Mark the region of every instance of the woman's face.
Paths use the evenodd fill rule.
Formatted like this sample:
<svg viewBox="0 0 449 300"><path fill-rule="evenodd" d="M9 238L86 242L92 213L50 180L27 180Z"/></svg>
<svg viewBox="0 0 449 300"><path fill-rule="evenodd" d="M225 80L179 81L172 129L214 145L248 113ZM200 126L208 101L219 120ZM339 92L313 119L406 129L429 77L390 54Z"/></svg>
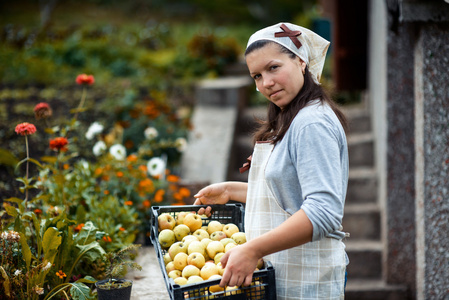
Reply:
<svg viewBox="0 0 449 300"><path fill-rule="evenodd" d="M288 54L281 52L280 46L275 43L268 43L264 47L254 50L246 55L246 61L250 74L254 80L259 91L270 101L282 109L292 101L303 87L304 81L303 73L305 69L306 65L297 55L293 60Z"/></svg>

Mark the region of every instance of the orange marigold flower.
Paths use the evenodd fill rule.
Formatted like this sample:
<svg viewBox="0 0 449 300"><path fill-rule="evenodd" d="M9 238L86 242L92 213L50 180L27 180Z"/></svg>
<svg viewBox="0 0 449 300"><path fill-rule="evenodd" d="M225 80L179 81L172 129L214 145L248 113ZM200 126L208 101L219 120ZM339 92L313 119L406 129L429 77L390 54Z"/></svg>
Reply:
<svg viewBox="0 0 449 300"><path fill-rule="evenodd" d="M107 236L103 236L102 240L103 238L103 242L104 241L108 243L112 242L112 241L111 237Z"/></svg>
<svg viewBox="0 0 449 300"><path fill-rule="evenodd" d="M140 170L145 173L146 173L148 169L147 170L147 166L143 165L141 165L137 168Z"/></svg>
<svg viewBox="0 0 449 300"><path fill-rule="evenodd" d="M109 181L110 177L107 175L103 175L102 178L103 181Z"/></svg>
<svg viewBox="0 0 449 300"><path fill-rule="evenodd" d="M143 203L142 203L145 208L147 208L151 207L151 203L150 200L146 199L148 200L144 200Z"/></svg>
<svg viewBox="0 0 449 300"><path fill-rule="evenodd" d="M52 116L52 110L48 103L42 102L40 103L38 103L34 108L35 117L37 120L41 119L45 119Z"/></svg>
<svg viewBox="0 0 449 300"><path fill-rule="evenodd" d="M122 171L118 171L116 174L116 176L120 178L124 176L124 173Z"/></svg>
<svg viewBox="0 0 449 300"><path fill-rule="evenodd" d="M93 84L95 80L93 75L81 74L76 77L76 83L79 85L91 85Z"/></svg>
<svg viewBox="0 0 449 300"><path fill-rule="evenodd" d="M81 231L85 224L83 223L81 223L77 225L74 229L75 232L77 232Z"/></svg>
<svg viewBox="0 0 449 300"><path fill-rule="evenodd" d="M148 178L145 179L140 181L139 184L139 191L144 192L148 192L148 193L153 191L154 189L154 185L152 180Z"/></svg>
<svg viewBox="0 0 449 300"><path fill-rule="evenodd" d="M21 123L16 126L15 131L18 134L24 136L34 134L36 131L36 126L30 123L24 122L25 123Z"/></svg>
<svg viewBox="0 0 449 300"><path fill-rule="evenodd" d="M101 175L101 174L103 171L103 169L99 167L100 168L97 168L95 169L94 174L97 176Z"/></svg>
<svg viewBox="0 0 449 300"><path fill-rule="evenodd" d="M35 210L34 208L34 213L37 215L42 214L42 210L37 208Z"/></svg>
<svg viewBox="0 0 449 300"><path fill-rule="evenodd" d="M173 194L173 198L178 201L182 201L183 200L183 196L179 193L178 192Z"/></svg>
<svg viewBox="0 0 449 300"><path fill-rule="evenodd" d="M137 161L138 157L134 154L132 154L128 156L126 160L129 162L133 162Z"/></svg>
<svg viewBox="0 0 449 300"><path fill-rule="evenodd" d="M105 195L109 195L111 193L107 190L103 190L105 191L103 192Z"/></svg>
<svg viewBox="0 0 449 300"><path fill-rule="evenodd" d="M158 190L157 190L154 197L154 201L157 203L159 203L163 201L163 197L165 194L165 190L161 189L160 189Z"/></svg>
<svg viewBox="0 0 449 300"><path fill-rule="evenodd" d="M63 166L64 170L65 170L69 169L70 165L68 164L64 164Z"/></svg>
<svg viewBox="0 0 449 300"><path fill-rule="evenodd" d="M180 179L180 177L175 175L168 175L167 177L167 181L169 182L173 182L175 183L179 181Z"/></svg>
<svg viewBox="0 0 449 300"><path fill-rule="evenodd" d="M64 137L58 137L51 140L50 141L50 149L57 151L67 151L68 140Z"/></svg>
<svg viewBox="0 0 449 300"><path fill-rule="evenodd" d="M124 204L128 206L134 205L133 204L133 202L128 200L129 201L125 201Z"/></svg>
<svg viewBox="0 0 449 300"><path fill-rule="evenodd" d="M62 270L58 270L60 271L56 272L56 275L61 279L65 278L63 277L67 277L67 276Z"/></svg>
<svg viewBox="0 0 449 300"><path fill-rule="evenodd" d="M188 188L182 187L179 189L179 193L184 197L189 197L191 194L190 190Z"/></svg>
<svg viewBox="0 0 449 300"><path fill-rule="evenodd" d="M122 227L120 227L119 230L123 232L124 231L126 231L126 229Z"/></svg>

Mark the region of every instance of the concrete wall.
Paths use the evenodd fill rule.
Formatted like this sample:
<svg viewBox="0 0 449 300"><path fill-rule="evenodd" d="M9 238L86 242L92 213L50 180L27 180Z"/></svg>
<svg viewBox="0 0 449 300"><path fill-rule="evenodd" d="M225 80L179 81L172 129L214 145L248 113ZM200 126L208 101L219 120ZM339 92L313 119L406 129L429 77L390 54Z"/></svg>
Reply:
<svg viewBox="0 0 449 300"><path fill-rule="evenodd" d="M386 84L387 64L386 48L387 30L387 16L385 3L382 1L371 0L368 7L369 15L369 32L368 47L369 51L368 56L368 92L369 106L371 113L371 119L373 132L375 137L374 146L375 146L374 155L375 167L377 175L378 191L378 197L377 202L381 210L381 238L386 246L386 220L384 217L386 214L386 203L387 195L386 186L387 180L386 152L387 146L386 142L387 126L386 110L387 98ZM382 269L385 273L387 266L385 265L386 257L383 257L383 264ZM386 249L382 252L386 254Z"/></svg>
<svg viewBox="0 0 449 300"><path fill-rule="evenodd" d="M417 295L417 299L449 299L449 137L449 90L448 86L449 78L449 24L429 24L421 26L415 52L415 98L416 102L415 111L415 140L416 166L415 170L416 200L416 217Z"/></svg>

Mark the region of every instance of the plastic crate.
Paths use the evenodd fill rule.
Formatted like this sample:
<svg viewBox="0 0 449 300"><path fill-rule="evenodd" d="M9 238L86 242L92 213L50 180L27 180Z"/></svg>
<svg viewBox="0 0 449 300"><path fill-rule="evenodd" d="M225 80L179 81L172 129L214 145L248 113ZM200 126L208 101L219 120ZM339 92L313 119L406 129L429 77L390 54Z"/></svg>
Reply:
<svg viewBox="0 0 449 300"><path fill-rule="evenodd" d="M232 290L226 290L210 294L209 288L219 284L220 279L214 280L210 280L193 284L189 284L181 286L175 283L173 279L169 277L165 269L163 257L167 251L162 249L158 241L158 224L157 219L160 214L164 213L168 213L175 217L176 213L183 211L198 211L201 207L208 207L204 205L190 206L158 206L152 207L151 227L151 240L155 248L159 263L169 295L171 300L192 299L223 299L241 300L250 299L255 300L264 299L271 300L276 299L275 272L274 268L270 262L265 262L265 268L254 272L252 283L249 287L242 287ZM229 223L234 223L239 227L240 231L244 231L244 227L243 223L244 217L244 208L242 204L228 204L224 205L211 205L212 209L212 215L208 218L203 218L203 225L207 225L210 221L215 220L219 221L224 224Z"/></svg>

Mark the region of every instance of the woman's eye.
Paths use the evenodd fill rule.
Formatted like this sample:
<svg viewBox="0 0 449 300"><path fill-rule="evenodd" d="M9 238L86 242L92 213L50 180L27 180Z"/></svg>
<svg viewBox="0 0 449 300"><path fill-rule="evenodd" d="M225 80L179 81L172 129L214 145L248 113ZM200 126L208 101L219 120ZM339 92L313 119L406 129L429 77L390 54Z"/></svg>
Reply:
<svg viewBox="0 0 449 300"><path fill-rule="evenodd" d="M254 80L258 80L256 79L260 78L260 74L256 74L258 75L254 75L253 78Z"/></svg>
<svg viewBox="0 0 449 300"><path fill-rule="evenodd" d="M270 67L270 70L274 70L278 68L278 66L276 65L274 65Z"/></svg>

